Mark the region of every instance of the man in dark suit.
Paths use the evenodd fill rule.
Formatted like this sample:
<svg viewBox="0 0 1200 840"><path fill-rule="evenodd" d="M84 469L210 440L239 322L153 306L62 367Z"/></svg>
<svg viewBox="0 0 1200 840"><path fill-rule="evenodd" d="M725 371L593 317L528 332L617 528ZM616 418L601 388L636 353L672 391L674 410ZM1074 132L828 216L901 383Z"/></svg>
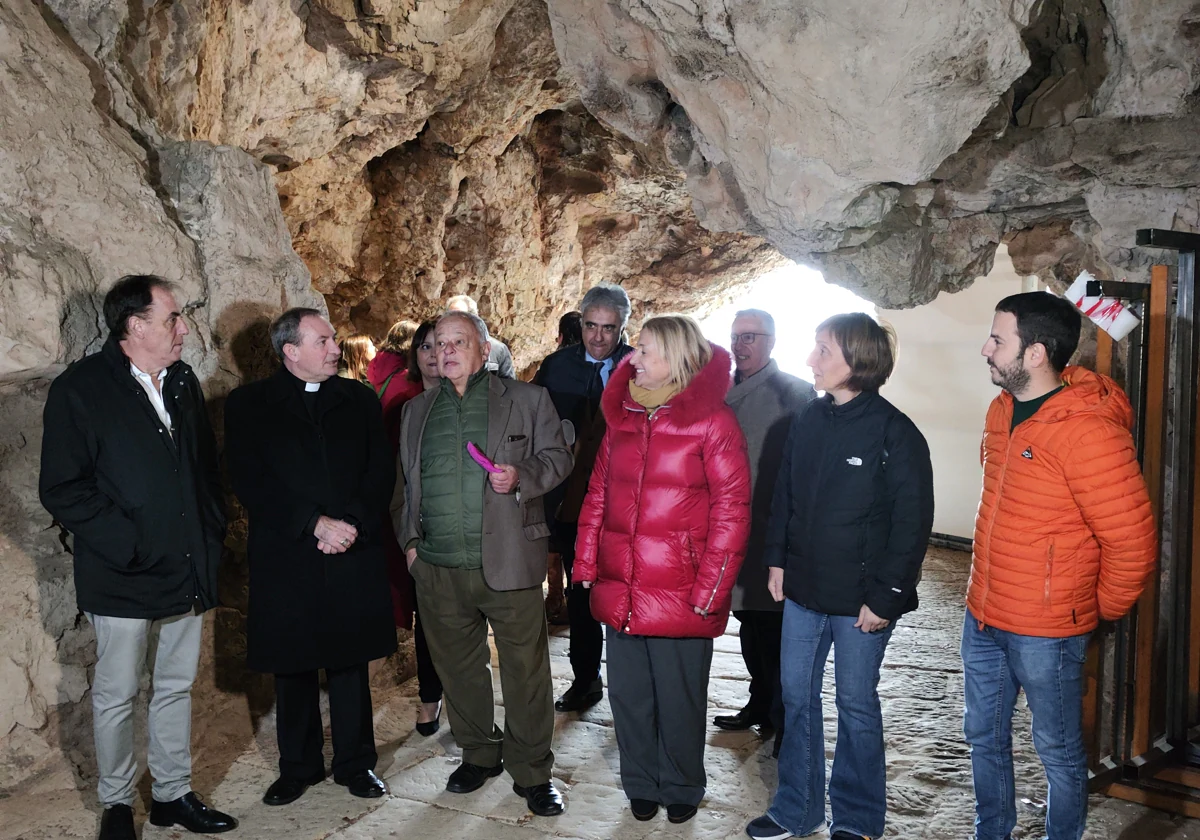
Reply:
<svg viewBox="0 0 1200 840"><path fill-rule="evenodd" d="M463 751L463 764L451 774L446 789L460 794L476 790L507 766L517 792L537 816L562 814L564 801L551 780L554 719L547 633L541 585L545 578L548 530L541 497L566 477L573 461L546 389L492 375L485 367L490 341L483 321L471 313L449 312L440 319L434 336L442 387L425 391L404 405L399 454L401 477L392 506L396 534L406 550L433 662L443 683L452 732ZM496 728L487 634L489 622L496 642L505 710L505 731ZM491 472L468 456L467 443L474 443L494 464Z"/></svg>
<svg viewBox="0 0 1200 840"><path fill-rule="evenodd" d="M570 586L567 597L570 632L570 660L573 672L573 683L555 703L557 712L584 711L602 700L603 688L600 672L604 636L600 624L590 613L590 590L571 585L578 518L605 430L605 422L600 407L600 397L614 367L633 350L622 338L631 310L629 298L620 285L600 284L587 291L581 303L582 343L561 348L543 361L533 382L546 388L561 419L570 423L575 433L575 463L569 479L546 496L547 517L551 527L551 550L561 555Z"/></svg>
<svg viewBox="0 0 1200 840"><path fill-rule="evenodd" d="M271 325L271 342L283 365L271 378L240 387L230 394L225 413L227 459L232 485L249 518L249 562L248 667L275 675L280 776L263 796L267 805L283 805L298 799L308 787L325 779L318 671L325 669L329 693L333 747L332 776L355 796L370 798L384 796L385 788L373 771L377 761L367 663L396 651L396 638L381 528L395 481L393 455L385 437L379 401L371 389L356 381L336 376L339 351L332 326L314 309L292 309Z"/></svg>
<svg viewBox="0 0 1200 840"><path fill-rule="evenodd" d="M97 655L92 692L99 800L104 807L99 840L135 840L133 809L137 766L134 756L133 709L152 631L157 638L148 724L150 736L147 763L153 777L151 823L161 826L181 825L192 832L215 833L235 829L237 820L205 805L191 790L191 691L200 655L203 613L217 604L217 573L225 530L225 515L216 449L200 385L190 366L179 360L188 329L171 285L158 276L132 275L121 278L105 296L103 311L110 334L102 349L69 366L52 384L45 408L39 489L43 506L74 535L73 555L77 603L96 631Z"/></svg>

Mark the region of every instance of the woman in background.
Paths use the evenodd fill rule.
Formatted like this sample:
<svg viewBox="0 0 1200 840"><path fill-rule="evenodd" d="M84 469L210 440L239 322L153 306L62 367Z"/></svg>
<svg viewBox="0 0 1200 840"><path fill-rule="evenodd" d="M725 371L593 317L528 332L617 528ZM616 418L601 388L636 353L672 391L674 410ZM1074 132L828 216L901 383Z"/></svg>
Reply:
<svg viewBox="0 0 1200 840"><path fill-rule="evenodd" d="M650 820L664 804L670 823L683 823L694 816L707 788L704 764L708 683L714 639L725 632L733 587L744 555L750 528L750 472L745 440L733 411L723 401L731 385L729 352L708 342L693 318L675 315L652 318L644 324L633 352L613 370L600 402L607 427L580 517L574 580L591 589L591 612L605 625L610 699L619 750L622 785L635 819Z"/></svg>
<svg viewBox="0 0 1200 840"><path fill-rule="evenodd" d="M402 319L393 324L379 350L367 367L366 376L381 400L385 429L394 446L399 434L400 413L404 403L421 390L413 390L410 375L411 344L419 326L416 322Z"/></svg>
<svg viewBox="0 0 1200 840"><path fill-rule="evenodd" d="M366 374L369 363L376 355L376 349L371 338L364 334L354 334L343 339L339 344L341 351L339 366L339 376L359 381L368 386L374 388L369 381Z"/></svg>
<svg viewBox="0 0 1200 840"><path fill-rule="evenodd" d="M393 528L389 518L387 554L397 626L413 630L419 696L422 703L415 728L421 735L430 736L439 731L442 695L442 685L433 665L419 616L414 584L409 573L403 550L395 540ZM385 429L395 458L399 438L401 409L407 401L428 388L438 387L439 380L432 334L437 321L422 322L411 334L411 342L404 355L407 361L407 367L390 375L383 403Z"/></svg>

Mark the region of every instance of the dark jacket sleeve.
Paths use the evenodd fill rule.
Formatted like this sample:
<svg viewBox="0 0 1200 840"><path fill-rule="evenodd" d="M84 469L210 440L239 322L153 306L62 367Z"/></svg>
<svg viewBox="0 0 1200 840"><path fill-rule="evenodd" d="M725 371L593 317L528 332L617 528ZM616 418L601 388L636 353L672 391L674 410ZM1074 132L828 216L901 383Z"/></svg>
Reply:
<svg viewBox="0 0 1200 840"><path fill-rule="evenodd" d="M198 407L196 422L198 451L197 456L197 469L205 488L207 495L220 517L220 529L223 537L227 521L227 512L225 502L225 493L223 485L216 441L202 389L193 374L192 379L195 403Z"/></svg>
<svg viewBox="0 0 1200 840"><path fill-rule="evenodd" d="M782 458L774 488L764 546L762 564L768 567L786 568L787 563L787 528L793 504L792 495L793 484L792 475L793 450L799 438L799 432L801 413L792 420L783 450Z"/></svg>
<svg viewBox="0 0 1200 840"><path fill-rule="evenodd" d="M316 501L299 496L291 486L272 478L272 472L262 457L263 447L258 444L258 431L269 431L265 418L255 416L251 387L243 386L230 393L225 410L225 451L232 489L251 517L260 520L273 530L298 538L312 533L311 524L322 513Z"/></svg>
<svg viewBox="0 0 1200 840"><path fill-rule="evenodd" d="M44 410L39 492L41 503L52 516L107 563L119 568L128 568L135 559L138 530L133 521L110 496L101 490L95 474L98 443L69 385L60 379L52 383Z"/></svg>
<svg viewBox="0 0 1200 840"><path fill-rule="evenodd" d="M886 492L892 501L889 536L884 556L876 567L867 588L866 605L879 617L892 620L900 616L916 588L932 529L934 510L933 476L930 454L926 440L909 418L899 414L891 421L885 434L885 445L888 455L885 471Z"/></svg>
<svg viewBox="0 0 1200 840"><path fill-rule="evenodd" d="M346 515L358 521L353 522L362 535L364 531L368 536L377 535L387 516L396 485L396 459L385 435L380 402L364 389L358 389L364 392L357 400L367 414L366 436L368 448L367 469L361 479L357 494L346 502Z"/></svg>

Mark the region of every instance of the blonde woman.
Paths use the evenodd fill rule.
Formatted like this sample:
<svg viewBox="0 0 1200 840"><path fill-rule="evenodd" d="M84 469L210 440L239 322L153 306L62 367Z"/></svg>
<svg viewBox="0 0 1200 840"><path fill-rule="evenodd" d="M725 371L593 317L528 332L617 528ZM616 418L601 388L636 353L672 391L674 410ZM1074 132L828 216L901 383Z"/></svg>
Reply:
<svg viewBox="0 0 1200 840"><path fill-rule="evenodd" d="M725 631L733 588L749 535L750 472L745 441L733 411L723 402L730 385L730 355L706 340L692 318L671 314L646 321L633 351L612 373L601 402L607 428L580 518L574 579L590 589L592 614L606 626L608 683L620 755L622 784L636 819L651 820L665 804L669 821L682 824L693 817L705 793L704 755L708 680L714 639Z"/></svg>

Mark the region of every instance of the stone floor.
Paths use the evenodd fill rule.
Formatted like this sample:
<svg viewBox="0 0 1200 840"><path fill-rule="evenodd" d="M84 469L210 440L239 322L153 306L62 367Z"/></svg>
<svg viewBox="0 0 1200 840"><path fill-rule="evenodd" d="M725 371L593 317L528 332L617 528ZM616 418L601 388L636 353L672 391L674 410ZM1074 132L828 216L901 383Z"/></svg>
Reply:
<svg viewBox="0 0 1200 840"><path fill-rule="evenodd" d="M709 793L696 819L679 827L667 823L664 815L645 823L633 821L619 786L617 751L607 701L581 716L558 716L555 742L557 779L569 803L565 815L552 819L534 818L511 790L511 780L505 774L471 795L445 793L444 781L460 760L447 726L430 739L411 731L418 703L412 686L376 712L377 733L381 740L379 773L390 784L391 796L371 803L354 799L330 781L312 789L297 803L280 809L263 806L258 799L274 776L273 719L263 718L255 743L232 762L223 762L220 777L198 772L196 783L209 801L239 816L242 827L230 836L247 840L286 838L298 840L381 840L385 838L487 838L497 840L535 840L540 837L638 840L675 837L709 840L741 837L746 822L766 809L777 774L768 746L749 733L728 733L709 727L707 755ZM960 735L962 681L957 645L968 558L960 553L934 549L929 555L921 588L922 608L898 624L885 660L881 682L889 765L889 820L886 836L927 840L967 840L973 819L968 756ZM72 777L56 775L0 802L0 840L63 840L95 837L98 810L92 790L77 790ZM1115 800L1093 797L1088 836L1096 840L1200 840L1200 823ZM1040 838L1045 788L1028 739L1028 715L1021 708L1018 723L1019 838ZM729 632L715 643L709 715L739 708L747 695L735 624L731 620ZM551 643L556 694L568 684L567 639L561 627ZM145 825L143 840L175 840L188 834ZM830 701L826 713L827 743L833 744L834 720Z"/></svg>

